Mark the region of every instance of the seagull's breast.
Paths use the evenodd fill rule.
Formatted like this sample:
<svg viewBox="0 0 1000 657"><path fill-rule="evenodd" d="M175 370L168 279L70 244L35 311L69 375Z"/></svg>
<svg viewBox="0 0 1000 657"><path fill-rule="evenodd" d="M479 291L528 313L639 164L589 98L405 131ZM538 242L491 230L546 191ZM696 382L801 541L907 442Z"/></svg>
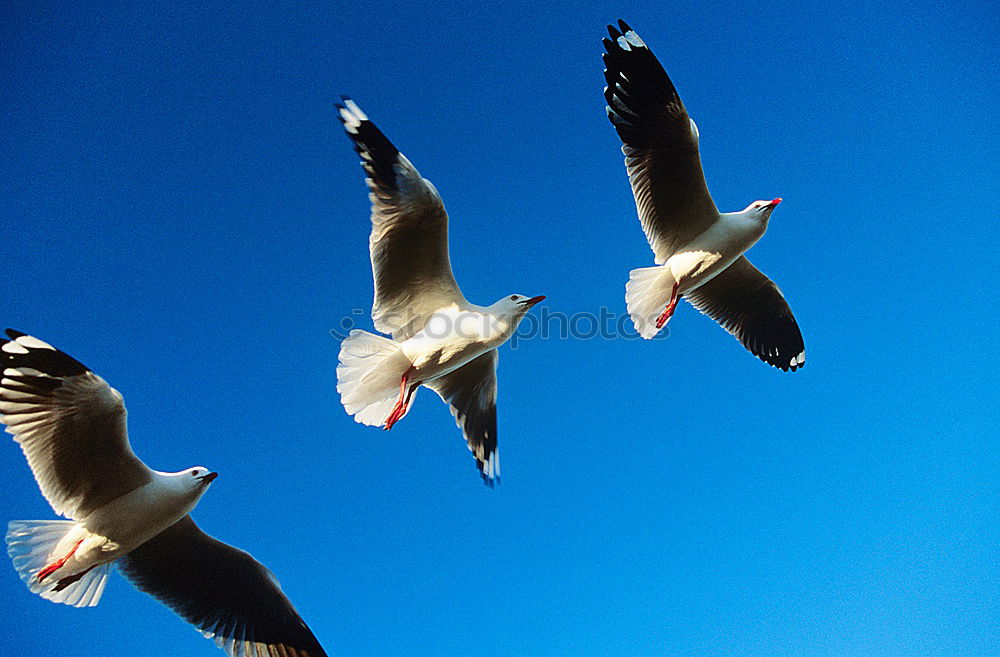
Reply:
<svg viewBox="0 0 1000 657"><path fill-rule="evenodd" d="M417 376L422 380L431 380L454 370L496 346L495 342L505 333L507 326L499 317L477 309L462 309L454 306L436 311L421 330L401 344L401 350L417 370Z"/></svg>
<svg viewBox="0 0 1000 657"><path fill-rule="evenodd" d="M676 251L664 264L669 267L675 279L681 281L679 291L683 293L691 290L707 282L726 269L759 240L766 227L755 221L747 219L740 214L723 214L710 228Z"/></svg>
<svg viewBox="0 0 1000 657"><path fill-rule="evenodd" d="M137 547L175 523L192 510L199 498L179 490L168 482L166 477L157 474L152 481L98 508L85 518L81 523L91 534L106 537L108 543L101 549L112 558L120 556Z"/></svg>
<svg viewBox="0 0 1000 657"><path fill-rule="evenodd" d="M153 481L111 501L96 509L63 536L47 559L51 562L65 555L70 556L59 569L60 579L83 573L95 566L112 561L127 554L175 523L187 514L197 501L197 496L183 495L180 489L165 482L163 476L157 475Z"/></svg>

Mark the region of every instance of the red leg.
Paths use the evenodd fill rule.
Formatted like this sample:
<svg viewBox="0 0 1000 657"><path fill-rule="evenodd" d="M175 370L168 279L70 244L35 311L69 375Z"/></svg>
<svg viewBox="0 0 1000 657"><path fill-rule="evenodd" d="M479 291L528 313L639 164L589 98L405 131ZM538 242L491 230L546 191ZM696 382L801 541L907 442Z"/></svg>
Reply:
<svg viewBox="0 0 1000 657"><path fill-rule="evenodd" d="M403 418L407 414L411 400L417 388L421 385L422 381L414 381L409 387L405 401L397 417L394 421L393 424Z"/></svg>
<svg viewBox="0 0 1000 657"><path fill-rule="evenodd" d="M676 307L679 297L677 293L679 285L679 281L674 283L672 288L671 297L664 311L656 320L656 328L659 329L663 327L671 317Z"/></svg>
<svg viewBox="0 0 1000 657"><path fill-rule="evenodd" d="M384 429L389 431L395 423L405 415L412 393L412 388L407 392L407 385L410 375L415 368L411 365L402 375L400 387L399 397L396 403L385 422Z"/></svg>
<svg viewBox="0 0 1000 657"><path fill-rule="evenodd" d="M53 591L59 591L63 590L69 586L83 578L88 573L92 570L97 567L96 563L95 565L82 572L60 579L57 584L53 589Z"/></svg>
<svg viewBox="0 0 1000 657"><path fill-rule="evenodd" d="M84 539L80 539L75 544L68 554L47 566L37 574L37 580L41 581L64 565L73 555L82 543Z"/></svg>

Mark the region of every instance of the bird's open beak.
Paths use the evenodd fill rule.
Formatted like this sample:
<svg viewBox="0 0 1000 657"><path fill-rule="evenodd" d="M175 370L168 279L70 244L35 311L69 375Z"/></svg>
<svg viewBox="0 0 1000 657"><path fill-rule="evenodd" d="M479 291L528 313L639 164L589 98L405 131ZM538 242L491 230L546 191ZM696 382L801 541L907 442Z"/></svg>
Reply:
<svg viewBox="0 0 1000 657"><path fill-rule="evenodd" d="M782 202L782 198L778 197L771 200L768 207L774 208L775 207Z"/></svg>
<svg viewBox="0 0 1000 657"><path fill-rule="evenodd" d="M521 304L526 305L527 308L530 308L542 301L546 298L543 294L539 296L536 296L525 300L520 302Z"/></svg>
<svg viewBox="0 0 1000 657"><path fill-rule="evenodd" d="M215 480L218 476L218 472L210 472L198 478L206 484L210 483Z"/></svg>

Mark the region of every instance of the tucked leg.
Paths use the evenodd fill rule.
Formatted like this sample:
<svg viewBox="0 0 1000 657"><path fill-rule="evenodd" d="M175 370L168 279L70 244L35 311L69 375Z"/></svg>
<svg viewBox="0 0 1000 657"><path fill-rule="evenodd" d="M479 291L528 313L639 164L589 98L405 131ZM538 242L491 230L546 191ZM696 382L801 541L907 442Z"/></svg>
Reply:
<svg viewBox="0 0 1000 657"><path fill-rule="evenodd" d="M416 386L408 387L409 378L415 368L411 365L402 375L398 400L387 418L384 427L385 430L390 430L395 423L405 415L413 392Z"/></svg>
<svg viewBox="0 0 1000 657"><path fill-rule="evenodd" d="M673 283L670 299L666 307L656 321L656 328L659 329L663 327L672 316L675 310L679 297L677 293L679 285L679 281Z"/></svg>
<svg viewBox="0 0 1000 657"><path fill-rule="evenodd" d="M38 573L36 577L39 582L43 580L58 569L64 566L67 561L72 557L83 542L83 539L79 539L66 555L47 566Z"/></svg>
<svg viewBox="0 0 1000 657"><path fill-rule="evenodd" d="M83 578L88 573L98 565L96 563L95 565L79 573L60 579L57 584L53 589L53 591L60 591Z"/></svg>

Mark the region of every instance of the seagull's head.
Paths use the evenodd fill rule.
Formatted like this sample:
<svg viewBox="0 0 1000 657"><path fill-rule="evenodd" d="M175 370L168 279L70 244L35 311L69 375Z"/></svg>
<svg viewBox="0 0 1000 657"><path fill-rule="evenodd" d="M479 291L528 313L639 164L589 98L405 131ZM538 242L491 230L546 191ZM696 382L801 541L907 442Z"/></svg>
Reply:
<svg viewBox="0 0 1000 657"><path fill-rule="evenodd" d="M202 466L197 466L183 471L177 475L179 479L185 487L191 490L196 491L200 494L204 492L212 482L218 477L218 473L210 470Z"/></svg>
<svg viewBox="0 0 1000 657"><path fill-rule="evenodd" d="M767 222L772 212L783 199L779 197L771 200L758 200L752 203L743 210L743 214L747 215L762 222Z"/></svg>
<svg viewBox="0 0 1000 657"><path fill-rule="evenodd" d="M153 471L159 476L155 481L159 489L159 493L168 499L167 508L182 514L190 512L197 504L212 482L217 478L218 474L201 465L177 472L165 472Z"/></svg>
<svg viewBox="0 0 1000 657"><path fill-rule="evenodd" d="M542 296L529 297L522 295L514 294L503 298L492 306L502 314L512 317L516 324L532 307L546 298L543 294Z"/></svg>
<svg viewBox="0 0 1000 657"><path fill-rule="evenodd" d="M494 327L498 329L504 340L510 337L516 329L522 319L533 306L545 299L545 296L528 297L523 295L513 294L502 298L493 304L487 309L495 322Z"/></svg>

